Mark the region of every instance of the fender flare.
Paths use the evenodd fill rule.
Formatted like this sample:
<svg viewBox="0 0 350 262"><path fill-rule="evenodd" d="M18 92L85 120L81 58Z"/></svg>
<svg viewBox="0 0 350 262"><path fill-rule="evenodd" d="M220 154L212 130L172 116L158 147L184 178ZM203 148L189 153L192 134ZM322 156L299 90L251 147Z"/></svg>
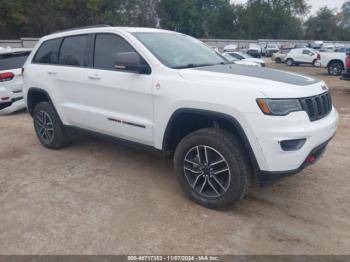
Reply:
<svg viewBox="0 0 350 262"><path fill-rule="evenodd" d="M184 113L189 113L207 116L213 117L226 120L233 124L233 125L241 139L243 143L243 145L247 152L254 172L256 174L260 172L260 169L254 152L246 134L244 130L238 120L232 116L224 113L213 111L200 109L188 108L180 108L175 111L171 116L166 128L165 131L162 144L162 149L166 151L167 142L170 138L171 130L174 128L176 120L178 116Z"/></svg>

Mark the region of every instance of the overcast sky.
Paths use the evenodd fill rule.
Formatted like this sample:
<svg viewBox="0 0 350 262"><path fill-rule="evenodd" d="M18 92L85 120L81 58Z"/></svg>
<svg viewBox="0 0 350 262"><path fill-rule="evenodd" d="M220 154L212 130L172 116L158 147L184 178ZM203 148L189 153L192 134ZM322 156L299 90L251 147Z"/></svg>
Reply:
<svg viewBox="0 0 350 262"><path fill-rule="evenodd" d="M319 8L321 7L328 6L328 8L336 8L340 9L345 0L307 0L310 5L312 5L312 9L311 12L312 14L316 13ZM247 2L247 0L231 0L235 3L243 3Z"/></svg>

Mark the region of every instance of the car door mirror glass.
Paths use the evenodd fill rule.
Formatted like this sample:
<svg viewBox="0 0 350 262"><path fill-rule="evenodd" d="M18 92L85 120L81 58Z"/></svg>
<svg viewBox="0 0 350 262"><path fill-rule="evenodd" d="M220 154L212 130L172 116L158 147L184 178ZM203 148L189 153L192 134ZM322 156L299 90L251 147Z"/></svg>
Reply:
<svg viewBox="0 0 350 262"><path fill-rule="evenodd" d="M148 72L148 68L147 64L145 64L140 56L135 52L120 52L115 54L114 59L114 67L116 70L123 71L135 72L137 73L144 74Z"/></svg>

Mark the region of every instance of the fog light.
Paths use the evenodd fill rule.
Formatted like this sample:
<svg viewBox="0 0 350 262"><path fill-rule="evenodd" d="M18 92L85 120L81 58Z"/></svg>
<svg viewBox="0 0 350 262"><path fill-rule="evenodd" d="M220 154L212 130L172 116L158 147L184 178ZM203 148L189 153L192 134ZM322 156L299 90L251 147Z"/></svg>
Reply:
<svg viewBox="0 0 350 262"><path fill-rule="evenodd" d="M282 150L287 151L294 151L298 150L302 148L306 141L306 139L298 139L294 140L288 140L280 141L280 145L282 149Z"/></svg>

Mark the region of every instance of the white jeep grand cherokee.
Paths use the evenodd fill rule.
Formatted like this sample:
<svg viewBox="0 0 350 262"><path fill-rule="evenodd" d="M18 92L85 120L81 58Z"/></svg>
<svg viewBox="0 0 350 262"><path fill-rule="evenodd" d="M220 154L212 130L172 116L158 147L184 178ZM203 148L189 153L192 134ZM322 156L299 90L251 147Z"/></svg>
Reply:
<svg viewBox="0 0 350 262"><path fill-rule="evenodd" d="M182 188L193 201L210 208L223 208L238 202L246 195L252 178L262 183L299 172L308 165L314 163L322 154L337 128L338 114L332 105L330 93L325 83L311 77L275 70L229 64L227 60L201 42L187 35L163 30L139 28L106 27L79 29L56 33L42 38L24 65L25 99L29 112L33 117L35 130L40 141L46 147L52 149L62 148L68 144L72 129L84 130L102 137L121 140L169 153L174 153L174 166Z"/></svg>

